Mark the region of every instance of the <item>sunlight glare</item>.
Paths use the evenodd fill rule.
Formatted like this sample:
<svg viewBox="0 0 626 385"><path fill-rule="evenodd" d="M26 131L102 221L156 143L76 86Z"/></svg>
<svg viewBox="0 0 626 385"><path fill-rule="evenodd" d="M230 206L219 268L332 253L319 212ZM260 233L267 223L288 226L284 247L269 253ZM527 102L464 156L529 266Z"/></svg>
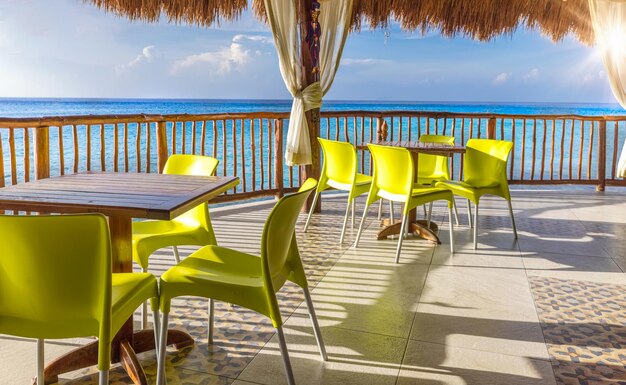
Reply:
<svg viewBox="0 0 626 385"><path fill-rule="evenodd" d="M604 50L609 50L610 54L617 58L623 57L626 52L625 50L626 40L626 30L620 21L615 21L613 25L608 28L605 33L600 40L600 44Z"/></svg>

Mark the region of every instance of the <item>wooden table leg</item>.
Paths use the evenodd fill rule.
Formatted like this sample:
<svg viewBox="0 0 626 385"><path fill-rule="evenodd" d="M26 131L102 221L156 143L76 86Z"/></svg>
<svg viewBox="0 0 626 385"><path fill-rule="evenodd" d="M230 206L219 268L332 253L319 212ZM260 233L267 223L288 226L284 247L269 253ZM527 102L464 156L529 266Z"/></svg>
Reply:
<svg viewBox="0 0 626 385"><path fill-rule="evenodd" d="M429 228L426 220L416 220L416 209L412 209L409 214L409 232L437 244L441 244L441 242L437 235L438 227L436 223L431 220ZM389 220L383 220L383 228L377 235L377 240L385 239L389 236L400 234L401 221L391 224Z"/></svg>
<svg viewBox="0 0 626 385"><path fill-rule="evenodd" d="M133 331L133 321L132 316L121 328L113 339L111 349L111 361L115 363L120 361L135 385L148 385L146 376L136 356L137 353L155 349L153 330L147 330ZM109 223L112 247L112 269L114 273L125 272L132 272L132 223L130 217L109 217ZM58 375L90 366L98 365L98 340L71 351L56 359L45 368L44 373L46 384L58 383ZM168 344L173 344L178 349L193 345L194 341L190 335L182 331L170 330L168 334Z"/></svg>

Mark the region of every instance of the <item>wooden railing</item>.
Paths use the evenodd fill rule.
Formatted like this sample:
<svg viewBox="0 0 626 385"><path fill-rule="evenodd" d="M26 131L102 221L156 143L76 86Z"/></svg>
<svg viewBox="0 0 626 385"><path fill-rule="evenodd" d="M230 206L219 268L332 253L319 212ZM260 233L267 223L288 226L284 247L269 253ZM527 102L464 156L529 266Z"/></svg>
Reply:
<svg viewBox="0 0 626 385"><path fill-rule="evenodd" d="M241 184L218 200L224 201L283 194L301 185L303 174L300 168L285 166L283 159L288 113L241 113L241 114L78 116L33 118L0 118L0 186L51 176L90 170L137 172L159 172L170 154L177 153L210 155L219 159L218 175L239 175ZM606 185L626 185L623 180L616 178L616 166L620 148L626 137L626 116L593 117L573 115L506 115L395 111L386 112L348 111L321 113L319 136L356 143L369 142L381 137L391 140L417 140L422 133L455 135L457 144L465 144L469 138L494 138L514 141L514 150L509 162L509 177L511 183L532 184L592 184L602 191ZM453 178L462 178L463 158L459 155L450 160ZM370 156L362 150L359 154L359 172L370 173Z"/></svg>
<svg viewBox="0 0 626 385"><path fill-rule="evenodd" d="M616 168L621 146L626 138L626 116L532 115L503 115L468 113L391 111L381 112L357 111L357 112L322 113L320 136L355 143L369 142L380 138L392 141L406 141L417 140L421 134L453 135L457 144L465 145L469 138L485 138L511 140L514 144L509 163L509 181L514 184L533 184L537 185L568 184L596 185L598 190L604 190L606 185L626 185L625 181L616 177ZM450 162L452 178L459 179L463 178L463 156L457 153ZM369 173L369 153L360 154L359 172Z"/></svg>

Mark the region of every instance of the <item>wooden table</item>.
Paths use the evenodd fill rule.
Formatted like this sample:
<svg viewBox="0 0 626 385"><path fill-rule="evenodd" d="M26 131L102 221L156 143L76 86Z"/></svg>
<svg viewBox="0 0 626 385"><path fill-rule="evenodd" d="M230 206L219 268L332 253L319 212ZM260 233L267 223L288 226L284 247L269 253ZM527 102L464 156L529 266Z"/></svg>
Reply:
<svg viewBox="0 0 626 385"><path fill-rule="evenodd" d="M32 212L69 213L97 212L108 216L112 246L112 272L132 272L132 218L142 218L170 220L201 203L209 200L236 186L240 180L235 177L212 177L139 173L88 172L48 178L0 188L0 210L12 210ZM147 384L146 376L136 357L136 353L154 349L154 335L152 330L134 331L132 316L113 339L111 357L112 362L121 362L135 384ZM98 346L96 341L65 354L48 365L45 370L46 383L57 382L59 374L98 364ZM187 333L171 329L168 333L168 343L180 348L193 345L194 341Z"/></svg>
<svg viewBox="0 0 626 385"><path fill-rule="evenodd" d="M455 153L463 154L466 150L464 146L450 145L442 143L430 143L415 141L377 141L370 144L407 148L412 153L415 171L414 180L416 183L418 179L418 155L419 153L451 157ZM437 235L438 225L432 221L428 224L427 220L417 220L416 209L412 209L409 214L409 232L438 244L442 244ZM377 235L377 239L384 239L392 235L398 235L401 231L401 222L391 223L391 220L385 220L382 228ZM358 149L367 149L367 144L356 145Z"/></svg>

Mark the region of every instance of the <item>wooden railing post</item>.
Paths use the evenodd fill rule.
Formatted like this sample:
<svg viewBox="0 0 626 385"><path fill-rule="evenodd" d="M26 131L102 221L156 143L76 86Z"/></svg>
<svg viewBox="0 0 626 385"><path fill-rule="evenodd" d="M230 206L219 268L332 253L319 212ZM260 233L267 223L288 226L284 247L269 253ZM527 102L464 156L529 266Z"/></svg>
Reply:
<svg viewBox="0 0 626 385"><path fill-rule="evenodd" d="M168 155L167 141L166 128L166 121L158 121L157 124L156 136L157 148L158 172L162 174Z"/></svg>
<svg viewBox="0 0 626 385"><path fill-rule="evenodd" d="M598 179L598 184L596 187L596 191L604 191L606 183L606 149L607 145L606 136L606 120L599 121L599 129L598 133L599 137L598 148L599 151L598 156L598 163L597 167Z"/></svg>
<svg viewBox="0 0 626 385"><path fill-rule="evenodd" d="M47 126L34 127L34 150L35 172L35 179L42 179L50 177L50 160L49 137L49 127Z"/></svg>
<svg viewBox="0 0 626 385"><path fill-rule="evenodd" d="M386 121L382 117L378 117L377 120L377 141L387 141L388 135L388 126Z"/></svg>
<svg viewBox="0 0 626 385"><path fill-rule="evenodd" d="M284 194L284 166L283 159L284 155L283 150L283 119L275 119L274 122L274 165L273 163L274 171L274 184L279 193L275 194L277 199L281 198Z"/></svg>
<svg viewBox="0 0 626 385"><path fill-rule="evenodd" d="M490 117L488 120L487 134L487 138L490 139L496 139L496 120L494 117Z"/></svg>

